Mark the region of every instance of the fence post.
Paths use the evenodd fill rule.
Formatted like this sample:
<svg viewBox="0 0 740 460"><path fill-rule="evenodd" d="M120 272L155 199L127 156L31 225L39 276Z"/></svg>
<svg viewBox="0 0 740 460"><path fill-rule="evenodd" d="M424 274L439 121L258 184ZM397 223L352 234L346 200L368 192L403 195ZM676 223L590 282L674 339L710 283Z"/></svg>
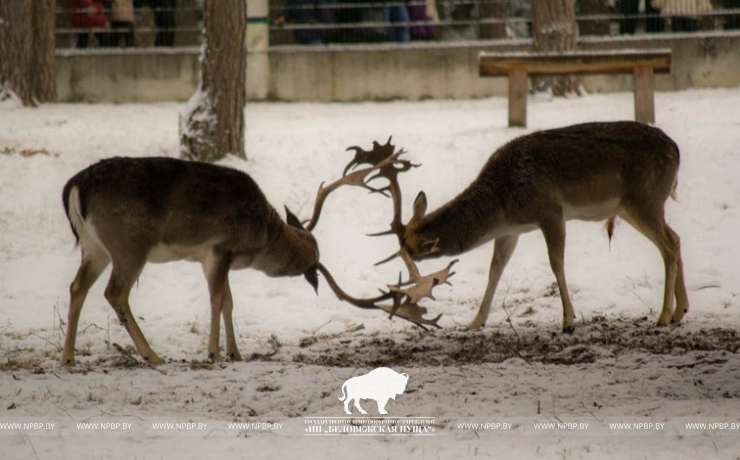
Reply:
<svg viewBox="0 0 740 460"><path fill-rule="evenodd" d="M269 90L270 75L269 60L269 0L245 0L247 4L247 31L246 35L247 63L246 93L248 100L263 100L267 98Z"/></svg>

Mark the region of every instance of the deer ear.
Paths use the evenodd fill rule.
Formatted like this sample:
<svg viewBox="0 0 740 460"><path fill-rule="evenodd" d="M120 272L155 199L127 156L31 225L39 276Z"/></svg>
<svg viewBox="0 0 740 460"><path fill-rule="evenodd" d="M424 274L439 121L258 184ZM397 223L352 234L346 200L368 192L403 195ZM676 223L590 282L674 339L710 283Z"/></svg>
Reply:
<svg viewBox="0 0 740 460"><path fill-rule="evenodd" d="M426 213L427 207L427 201L425 193L422 190L417 196L414 202L413 207L413 219L423 218Z"/></svg>
<svg viewBox="0 0 740 460"><path fill-rule="evenodd" d="M288 225L296 228L303 229L305 229L304 228L299 219L285 206L286 216L286 220Z"/></svg>

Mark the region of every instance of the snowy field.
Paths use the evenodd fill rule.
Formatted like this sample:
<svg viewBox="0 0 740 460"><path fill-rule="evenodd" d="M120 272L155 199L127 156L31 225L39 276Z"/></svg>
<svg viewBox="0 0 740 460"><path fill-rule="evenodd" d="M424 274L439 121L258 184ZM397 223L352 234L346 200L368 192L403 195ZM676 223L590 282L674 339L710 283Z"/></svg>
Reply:
<svg viewBox="0 0 740 460"><path fill-rule="evenodd" d="M432 315L442 313L441 330L428 333L380 311L361 311L337 300L322 279L318 297L303 279L272 279L251 270L231 272L236 330L244 362L211 364L206 360L210 305L205 281L198 264L147 265L131 297L132 310L151 346L167 363L153 368L142 363L103 295L107 271L90 292L80 322L76 368L58 365L66 327L69 285L80 261L61 203L61 188L73 174L102 158L114 156L178 156L178 105L50 105L25 110L10 102L0 104L0 458L141 458L565 458L740 458L740 409L740 243L740 89L656 94L657 124L681 146L678 201L667 202L667 220L681 236L691 309L680 326L656 328L663 293L663 265L657 249L625 223L618 222L611 247L601 224L569 222L565 267L577 315L577 331L571 336L560 335L562 312L540 233L523 235L499 287L487 326L478 332L464 330L484 292L492 244L460 256L451 285L436 289L436 301L425 301ZM632 95L625 93L561 100L531 99L528 130L506 128L506 100L341 104L250 104L247 110L247 162L231 159L224 163L250 173L277 210L286 205L302 218L309 218L317 184L338 178L351 156L344 148L392 138L421 167L401 176L407 220L415 193L425 189L432 209L444 203L471 182L492 152L511 138L533 131L583 122L632 119ZM356 188L340 190L329 198L316 231L322 261L349 293L367 297L396 279L401 261L374 268L373 263L396 250L394 237L370 238L364 234L385 229L391 218L391 201ZM307 436L306 429L320 417L344 417L341 388L345 380L382 366L410 375L405 393L387 403L389 417L426 417L427 430L366 435ZM439 269L447 260L421 263L423 273ZM377 418L375 401L363 400L363 407Z"/></svg>

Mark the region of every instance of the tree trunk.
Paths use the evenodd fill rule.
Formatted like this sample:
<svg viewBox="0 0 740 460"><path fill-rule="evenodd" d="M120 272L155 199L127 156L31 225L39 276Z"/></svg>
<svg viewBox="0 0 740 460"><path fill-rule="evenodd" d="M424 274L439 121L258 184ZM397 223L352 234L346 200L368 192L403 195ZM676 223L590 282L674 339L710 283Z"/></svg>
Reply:
<svg viewBox="0 0 740 460"><path fill-rule="evenodd" d="M565 51L571 51L577 49L577 29L575 17L575 0L533 0L531 8L534 40L534 44L537 51L555 53ZM537 89L550 87L554 95L561 96L568 93L577 92L579 84L577 77L565 76L542 78L535 83Z"/></svg>
<svg viewBox="0 0 740 460"><path fill-rule="evenodd" d="M24 106L34 106L39 102L48 102L55 98L54 58L55 42L54 32L56 0L1 0L0 5L0 65L0 90L14 93L20 100Z"/></svg>
<svg viewBox="0 0 740 460"><path fill-rule="evenodd" d="M247 21L245 0L205 0L205 44L201 62L201 75L199 88L191 98L180 120L181 155L187 159L212 162L229 155L246 158L244 146L244 111L246 99L246 51L245 38Z"/></svg>
<svg viewBox="0 0 740 460"><path fill-rule="evenodd" d="M498 20L502 22L485 23L481 23L479 27L479 37L482 39L498 39L507 37L506 22L505 22L508 17L509 9L509 0L484 0L479 6L479 17L483 20Z"/></svg>

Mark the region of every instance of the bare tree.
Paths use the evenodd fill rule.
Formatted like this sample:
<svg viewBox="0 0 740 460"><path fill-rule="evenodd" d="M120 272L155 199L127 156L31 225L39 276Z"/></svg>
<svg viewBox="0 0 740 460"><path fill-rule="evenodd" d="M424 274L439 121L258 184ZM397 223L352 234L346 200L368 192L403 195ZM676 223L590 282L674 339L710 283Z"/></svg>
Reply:
<svg viewBox="0 0 740 460"><path fill-rule="evenodd" d="M506 38L507 34L506 27L506 22L509 12L509 0L484 0L479 5L479 15L482 20L492 22L481 22L479 29L479 35L481 39L491 39Z"/></svg>
<svg viewBox="0 0 740 460"><path fill-rule="evenodd" d="M181 114L180 127L181 154L184 158L212 162L230 154L246 159L244 147L244 111L246 100L246 47L245 43L246 25L246 2L242 0L206 0L205 5L205 45L201 61L201 75L199 88L191 98L185 111Z"/></svg>
<svg viewBox="0 0 740 460"><path fill-rule="evenodd" d="M534 40L534 44L537 51L554 53L575 50L577 46L577 27L575 17L575 0L534 0L532 4L532 20ZM577 77L565 76L542 78L535 84L539 87L549 86L555 95L562 95L577 91L579 83Z"/></svg>
<svg viewBox="0 0 740 460"><path fill-rule="evenodd" d="M39 102L46 102L55 99L54 59L55 41L54 33L56 0L1 0L0 6L0 92L7 91L14 93L20 99L24 106L34 106Z"/></svg>

